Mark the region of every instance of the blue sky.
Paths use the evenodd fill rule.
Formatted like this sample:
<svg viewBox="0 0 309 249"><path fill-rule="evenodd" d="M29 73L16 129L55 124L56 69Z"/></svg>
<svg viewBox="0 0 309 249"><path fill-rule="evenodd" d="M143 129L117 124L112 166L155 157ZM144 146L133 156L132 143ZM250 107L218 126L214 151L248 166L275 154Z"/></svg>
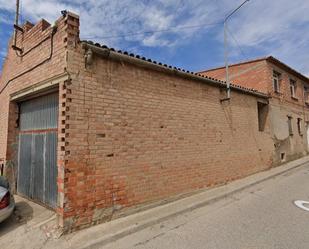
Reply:
<svg viewBox="0 0 309 249"><path fill-rule="evenodd" d="M242 0L114 0L47 0L43 1L35 0L21 0L21 21L29 20L34 23L43 17L52 24L60 15L60 11L64 9L70 10L80 15L81 27L81 38L96 41L118 49L130 51L175 66L196 71L223 65L224 61L223 38L223 26L222 21L227 13L244 1ZM229 62L231 63L268 55L272 55L309 77L309 0L250 0L241 10L232 17L228 24L230 32L229 37ZM1 65L6 53L7 43L12 31L12 25L14 18L15 1L0 0L0 59ZM169 30L164 32L146 32L159 30ZM136 35L126 35L132 33Z"/></svg>

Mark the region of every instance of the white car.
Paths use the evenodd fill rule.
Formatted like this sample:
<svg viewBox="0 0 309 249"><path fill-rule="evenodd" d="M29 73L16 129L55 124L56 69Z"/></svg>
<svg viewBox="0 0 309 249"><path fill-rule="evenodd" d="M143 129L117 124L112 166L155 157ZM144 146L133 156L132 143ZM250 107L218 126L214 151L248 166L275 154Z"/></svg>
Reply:
<svg viewBox="0 0 309 249"><path fill-rule="evenodd" d="M5 179L4 181L4 178L0 176L0 222L1 222L8 218L12 213L15 207L15 203L13 195L10 193L9 189L9 185Z"/></svg>

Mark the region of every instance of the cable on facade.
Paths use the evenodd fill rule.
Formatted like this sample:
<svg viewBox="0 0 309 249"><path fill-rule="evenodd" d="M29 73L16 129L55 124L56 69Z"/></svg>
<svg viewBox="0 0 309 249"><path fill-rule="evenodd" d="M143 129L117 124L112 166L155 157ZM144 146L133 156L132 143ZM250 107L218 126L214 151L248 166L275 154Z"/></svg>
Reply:
<svg viewBox="0 0 309 249"><path fill-rule="evenodd" d="M54 36L57 31L57 27L55 26L52 31L50 36L49 36L51 41L50 48L50 52L49 57L42 61L36 65L25 71L21 73L7 81L7 82L4 86L0 91L0 94L2 94L2 93L9 84L16 79L32 71L38 67L44 64L50 60L52 58L53 54L54 46L53 42L54 40Z"/></svg>

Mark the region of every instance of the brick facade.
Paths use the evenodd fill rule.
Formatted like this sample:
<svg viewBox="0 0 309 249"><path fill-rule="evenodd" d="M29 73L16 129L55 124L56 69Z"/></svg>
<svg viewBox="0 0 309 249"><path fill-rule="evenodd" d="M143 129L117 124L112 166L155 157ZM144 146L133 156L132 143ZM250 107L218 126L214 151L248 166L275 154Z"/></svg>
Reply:
<svg viewBox="0 0 309 249"><path fill-rule="evenodd" d="M280 61L272 57L268 57L232 65L228 68L231 81L243 86L256 89L270 96L270 103L271 135L274 141L275 150L273 159L274 164L278 164L304 156L308 151L308 138L307 133L309 117L309 112L308 97L306 97L305 88L309 86L309 78L292 69ZM225 68L219 68L201 72L205 75L223 80L225 79ZM273 78L274 71L280 74L279 84L280 88L279 92L274 91ZM290 84L290 80L295 81L296 87L295 96L291 96ZM291 117L291 122L293 134L289 134L288 117ZM300 132L298 124L300 118Z"/></svg>
<svg viewBox="0 0 309 249"><path fill-rule="evenodd" d="M230 81L240 85L258 90L267 94L271 89L268 88L268 84L265 84L269 76L269 71L267 66L267 62L264 60L259 60L257 61L252 61L245 63L241 63L234 66L229 66L229 75ZM225 68L220 68L203 72L200 73L217 79L226 80L226 73Z"/></svg>
<svg viewBox="0 0 309 249"><path fill-rule="evenodd" d="M70 93L66 96L72 100L68 104L68 109L66 157L65 193L66 201L64 208L65 226L69 226L73 223L80 227L110 219L116 216L119 209L123 212L129 207L165 199L183 193L223 183L269 168L271 164L273 145L269 135L269 127L264 133L258 132L257 113L257 98L243 93L233 92L233 100L229 103L221 103L220 99L224 96L224 91L217 87L141 68L125 63L121 63L96 57L91 68L85 68L84 52L80 50L71 55L75 65L69 65L71 74L76 76L68 87Z"/></svg>
<svg viewBox="0 0 309 249"><path fill-rule="evenodd" d="M231 101L220 102L225 95L223 83L176 70L172 71L156 70L161 66L145 67L123 60L118 61L111 58L107 58L93 51L91 60L84 56L88 51L84 49L79 39L79 20L76 15L69 13L57 21L57 30L54 34L53 53L49 60L41 64L49 56L51 40L47 40L37 47L31 49L39 41L50 35L52 28L44 21L34 25L27 23L23 41L18 37L18 45L22 44L26 51L32 49L22 58L17 57L11 48L8 52L8 58L4 66L0 86L1 90L13 78L0 94L0 156L6 160L6 171L10 173L9 164L16 170L17 162L16 158L18 141L18 110L16 102L12 98L32 87L37 90L56 81L59 93L58 163L58 209L59 225L67 231L78 229L109 220L138 210L150 204L163 202L178 196L240 178L270 168L273 164L275 150L272 135L271 117L267 117L264 131L259 131L257 102L268 103L264 94L233 87ZM28 72L34 65L39 65ZM25 74L15 78L19 73Z"/></svg>
<svg viewBox="0 0 309 249"><path fill-rule="evenodd" d="M77 40L76 27L78 31L79 21L74 14L69 14L58 19L53 27L44 20L42 20L34 25L28 22L23 27L25 33L18 33L16 46L23 49L23 55L21 56L10 47L13 45L13 37L9 42L7 56L3 66L0 81L0 159L3 158L5 165L5 174L9 179L13 190L15 192L18 163L18 134L19 130L18 125L19 118L18 111L18 104L19 100L12 100L14 96L22 95L26 98L29 96L37 96L42 90L46 92L51 90L51 86L58 88L60 108L59 113L59 120L58 147L57 151L58 161L58 207L61 209L64 197L63 192L64 168L65 122L65 111L63 106L67 99L65 95L65 86L69 81L69 75L67 71L67 55L69 50L75 46ZM75 28L71 25L76 21Z"/></svg>
<svg viewBox="0 0 309 249"><path fill-rule="evenodd" d="M7 146L9 123L11 124L10 127L15 126L14 120L9 120L9 115L10 95L19 91L25 89L45 80L61 74L65 72L66 62L66 32L67 26L64 19L62 18L56 21L57 31L51 40L51 36L53 28L43 20L36 24L30 30L29 27L29 23L25 26L25 30L29 29L24 34L18 33L17 46L21 46L25 52L23 57L17 56L15 51L11 47L13 44L13 39L11 39L8 45L8 50L7 57L4 63L0 80L0 91L1 95L0 102L0 158L7 158L7 153L9 153ZM50 59L51 47L53 47L52 57Z"/></svg>

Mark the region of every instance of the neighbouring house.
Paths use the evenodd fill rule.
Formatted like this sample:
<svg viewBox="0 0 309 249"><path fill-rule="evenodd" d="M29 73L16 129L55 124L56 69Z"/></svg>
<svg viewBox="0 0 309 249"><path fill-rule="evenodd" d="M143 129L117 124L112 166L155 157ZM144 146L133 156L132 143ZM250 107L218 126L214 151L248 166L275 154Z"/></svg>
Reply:
<svg viewBox="0 0 309 249"><path fill-rule="evenodd" d="M231 100L224 102L226 83L220 80L167 65L136 55L79 39L79 16L69 12L64 12L53 26L43 20L34 25L27 21L17 33L16 43L11 39L0 79L0 153L4 166L4 170L17 194L54 209L58 216L58 224L66 231L71 231L109 220L212 186L225 183L269 168L278 162L273 160L277 149L268 112L269 95L264 91L231 84Z"/></svg>
<svg viewBox="0 0 309 249"><path fill-rule="evenodd" d="M308 154L309 122L309 78L293 69L276 58L271 56L234 64L229 66L229 74L231 80L244 87L253 88L270 96L269 103L269 113L271 128L271 135L274 142L275 151L273 159L273 164L280 164L281 162L293 160ZM221 80L225 79L225 67L212 69L201 72L204 76L213 77Z"/></svg>

